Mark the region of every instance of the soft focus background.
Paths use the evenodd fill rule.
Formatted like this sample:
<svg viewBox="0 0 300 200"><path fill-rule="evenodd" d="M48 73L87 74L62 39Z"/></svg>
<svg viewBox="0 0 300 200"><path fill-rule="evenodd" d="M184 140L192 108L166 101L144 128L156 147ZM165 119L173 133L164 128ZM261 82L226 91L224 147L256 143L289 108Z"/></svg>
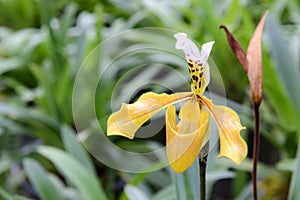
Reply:
<svg viewBox="0 0 300 200"><path fill-rule="evenodd" d="M256 25L265 11L270 10L263 36L263 88L264 98L261 108L261 144L259 160L259 191L260 199L300 199L300 147L299 143L300 129L300 2L296 0L283 1L279 0L270 1L230 0L221 1L191 0L136 0L132 1L116 0L0 0L0 199L43 199L47 200L70 199L74 200L117 199L143 200L174 199L196 199L199 193L197 163L186 172L179 175L174 174L168 167L150 173L128 173L106 166L91 156L78 139L72 112L72 92L76 74L85 57L101 42L113 35L136 28L147 27L167 28L180 32L185 32L199 44L211 40L216 40L211 56L221 74L227 97L227 105L237 111L247 129L242 134L249 144L248 158L239 166L234 165L231 161L217 158L218 145L213 148L209 155L207 178L208 195L210 199L251 199L251 166L253 115L251 109L251 99L246 75L228 45L225 34L218 26L225 24L241 44L246 49ZM94 98L99 123L104 127L103 137L105 133L106 121L111 112L119 108L120 104L112 109L110 103L114 87L130 67L124 67L112 72L103 79ZM158 134L148 139L128 140L118 137L112 137L112 141L120 147L138 152L148 152L154 148L164 146L164 134ZM127 38L131 43L138 44L147 41L165 42L165 35L158 34ZM132 101L144 91L169 92L164 88L153 85L133 90L129 86L125 89L135 96ZM157 67L152 70L138 73L136 83L160 72ZM154 57L149 58L141 55L134 60L129 63L161 62ZM111 54L119 49L119 42L114 42L108 47ZM165 64L174 68L178 67L171 56ZM128 162L124 157L114 155L120 164ZM183 66L179 72L188 76L187 71ZM110 150L108 146L101 153L109 155ZM219 98L226 98L221 93Z"/></svg>

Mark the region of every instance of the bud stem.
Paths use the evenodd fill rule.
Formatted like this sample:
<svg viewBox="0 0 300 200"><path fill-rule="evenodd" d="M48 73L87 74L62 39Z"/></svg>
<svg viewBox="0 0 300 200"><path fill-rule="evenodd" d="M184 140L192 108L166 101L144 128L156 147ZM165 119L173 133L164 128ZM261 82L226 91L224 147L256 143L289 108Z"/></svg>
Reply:
<svg viewBox="0 0 300 200"><path fill-rule="evenodd" d="M259 148L259 137L260 119L259 104L254 103L255 124L254 136L253 153L253 167L252 172L253 190L253 199L256 200L258 199L257 192L257 167Z"/></svg>

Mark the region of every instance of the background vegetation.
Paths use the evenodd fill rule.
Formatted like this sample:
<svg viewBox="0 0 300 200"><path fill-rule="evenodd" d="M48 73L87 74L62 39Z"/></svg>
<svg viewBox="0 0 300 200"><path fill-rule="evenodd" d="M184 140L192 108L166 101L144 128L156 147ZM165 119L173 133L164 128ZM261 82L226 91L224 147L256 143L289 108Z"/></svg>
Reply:
<svg viewBox="0 0 300 200"><path fill-rule="evenodd" d="M200 190L197 186L197 163L183 174L176 175L168 168L149 173L135 174L118 171L96 161L83 146L77 136L72 113L72 91L76 74L84 58L101 42L113 35L133 28L150 27L168 28L186 33L200 44L209 40L215 40L216 44L211 56L221 73L230 107L234 108L240 115L248 131L242 134L248 139L249 149L249 156L239 167L224 159L220 160L216 158L218 148L213 149L210 154L207 178L208 182L208 194L211 199L251 199L250 173L251 169L251 147L253 120L247 78L242 68L228 46L225 35L218 27L222 24L226 25L243 46L247 47L257 23L266 10L270 10L266 23L263 40L263 86L264 98L261 109L262 119L261 143L259 169L259 187L261 199L300 199L300 191L296 189L300 184L300 95L299 91L300 81L300 1L264 0L258 1L238 0L214 1L198 0L139 0L130 1L114 0L54 0L50 2L46 0L0 0L0 199L83 199L87 200L100 199L181 199L195 199ZM105 126L107 118L112 111L108 106L114 86L128 68L113 73L104 80L105 89L99 87L99 92L96 96L96 106L100 124ZM140 151L151 150L155 145L163 147L163 139L129 141L113 138L115 143L128 149ZM109 47L112 52L119 49L117 41ZM132 42L144 41L146 38L132 38ZM159 41L164 41L163 37L155 37ZM159 91L161 88L147 88Z"/></svg>

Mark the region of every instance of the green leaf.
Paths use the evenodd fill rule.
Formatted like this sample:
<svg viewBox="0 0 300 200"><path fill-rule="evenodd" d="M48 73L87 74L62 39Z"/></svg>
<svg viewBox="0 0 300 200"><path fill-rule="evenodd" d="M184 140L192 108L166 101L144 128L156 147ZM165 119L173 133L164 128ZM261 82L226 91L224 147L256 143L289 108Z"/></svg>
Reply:
<svg viewBox="0 0 300 200"><path fill-rule="evenodd" d="M295 159L284 159L280 160L277 164L276 162L276 168L279 170L284 171L288 171L293 172L295 168Z"/></svg>
<svg viewBox="0 0 300 200"><path fill-rule="evenodd" d="M33 199L25 197L18 195L14 195L13 198L13 200L31 200Z"/></svg>
<svg viewBox="0 0 300 200"><path fill-rule="evenodd" d="M88 168L90 172L92 172L95 176L96 174L96 173L92 163L92 161L86 151L80 143L75 135L75 132L65 125L66 126L62 126L61 130L61 134L64 146L67 151L74 157Z"/></svg>
<svg viewBox="0 0 300 200"><path fill-rule="evenodd" d="M70 75L70 68L66 66L59 72L59 75L56 75L56 84L51 89L55 91L54 95L55 101L62 119L61 121L63 121L66 123L71 123L72 121L72 108L71 104L66 104L66 102L72 102L72 98L71 100L72 94L73 80Z"/></svg>
<svg viewBox="0 0 300 200"><path fill-rule="evenodd" d="M296 161L296 166L295 166L290 185L289 195L288 199L291 200L293 200L300 199L300 192L299 188L300 182L300 139L298 142L298 147Z"/></svg>
<svg viewBox="0 0 300 200"><path fill-rule="evenodd" d="M244 187L242 192L234 199L238 200L242 199L245 200L253 200L253 188L252 184L248 184L248 185Z"/></svg>
<svg viewBox="0 0 300 200"><path fill-rule="evenodd" d="M1 196L3 200L33 200L33 199L25 197L18 195L12 195L7 192L2 188L0 186L0 198Z"/></svg>
<svg viewBox="0 0 300 200"><path fill-rule="evenodd" d="M199 199L200 195L200 190L199 183L200 185L199 174L199 167L198 158L194 163L189 169L184 172L180 174L176 174L176 173L172 171L173 178L175 183L175 190L177 195L176 199L181 200Z"/></svg>
<svg viewBox="0 0 300 200"><path fill-rule="evenodd" d="M175 186L171 185L169 186L168 186L163 189L154 195L151 199L152 200L172 200L176 199L176 197L174 187Z"/></svg>
<svg viewBox="0 0 300 200"><path fill-rule="evenodd" d="M0 175L3 175L1 174L9 170L11 166L11 164L12 164L10 159L5 158L5 156L2 156L0 159ZM2 138L3 140L3 137Z"/></svg>
<svg viewBox="0 0 300 200"><path fill-rule="evenodd" d="M60 39L62 43L66 41L67 41L68 34L67 33L69 29L72 25L74 23L74 19L78 8L77 9L77 4L73 3L69 3L64 10L64 12L63 16L62 16L60 21L61 25L61 30Z"/></svg>
<svg viewBox="0 0 300 200"><path fill-rule="evenodd" d="M37 148L38 152L52 161L54 165L58 168L67 179L77 187L83 199L88 200L92 200L99 199L103 200L107 199L107 198L101 186L92 172L85 166L79 161L69 154L59 149L47 146L41 146Z"/></svg>
<svg viewBox="0 0 300 200"><path fill-rule="evenodd" d="M135 186L129 184L127 185L126 185L124 189L125 193L129 200L149 200L149 199L143 191L139 188Z"/></svg>
<svg viewBox="0 0 300 200"><path fill-rule="evenodd" d="M47 109L48 112L57 119L60 119L59 112L56 104L55 97L54 87L53 80L51 80L51 73L47 71L46 66L42 66L44 67L34 64L32 64L30 69L33 74L38 81L39 85L43 90L44 94L44 99L43 97L44 103L42 106Z"/></svg>
<svg viewBox="0 0 300 200"><path fill-rule="evenodd" d="M281 124L287 129L294 130L292 129L297 129L299 126L298 120L299 118L298 114L291 101L287 96L282 84L274 69L269 65L265 65L264 68L264 74L268 74L268 78L265 78L265 80L263 83L263 87L264 93L270 103L274 109L276 113Z"/></svg>
<svg viewBox="0 0 300 200"><path fill-rule="evenodd" d="M165 166L164 162L167 158L161 158L163 157L162 153L158 154L157 152L162 152L157 150L153 155L149 156L142 154L132 154L132 152L126 151L122 149L115 147L105 135L98 130L93 128L91 128L79 133L79 136L83 142L86 148L99 160L106 165L111 167L117 170L135 173L147 172L159 169Z"/></svg>
<svg viewBox="0 0 300 200"><path fill-rule="evenodd" d="M15 105L8 103L1 102L0 105L0 114L2 115L6 115L16 120L25 121L29 121L33 123L42 124L44 124L52 128L53 129L58 129L60 124L48 115L47 115L40 111L42 110L31 109L27 109L23 107L20 106L22 105Z"/></svg>
<svg viewBox="0 0 300 200"><path fill-rule="evenodd" d="M0 102L0 114L6 117L11 119L11 122L17 125L13 128L8 126L10 132L17 131L18 134L18 129L23 128L22 134L28 133L35 137L41 139L47 143L56 146L61 146L61 140L57 134L59 129L59 123L48 115L44 114L41 110L30 108L26 108L19 105L15 105L11 103L4 103ZM5 125L4 123L0 125Z"/></svg>
<svg viewBox="0 0 300 200"><path fill-rule="evenodd" d="M8 200L12 200L12 196L3 189L0 187L0 195L3 199Z"/></svg>
<svg viewBox="0 0 300 200"><path fill-rule="evenodd" d="M24 168L26 173L34 187L37 191L40 197L45 200L61 200L65 199L62 194L60 190L58 190L57 186L56 188L50 180L48 176L42 166L40 166L36 161L26 158L23 162Z"/></svg>
<svg viewBox="0 0 300 200"><path fill-rule="evenodd" d="M4 59L0 58L1 67L0 70L0 74L2 74L9 71L13 70L19 67L23 64L23 61L19 58L12 58Z"/></svg>
<svg viewBox="0 0 300 200"><path fill-rule="evenodd" d="M271 47L271 51L273 58L274 56L275 64L276 68L282 81L282 83L289 98L293 103L299 114L300 114L300 93L298 92L300 83L300 78L299 67L292 56L290 49L287 45L285 41L285 37L281 28L279 24L274 17L270 16L266 23L266 30L269 41Z"/></svg>

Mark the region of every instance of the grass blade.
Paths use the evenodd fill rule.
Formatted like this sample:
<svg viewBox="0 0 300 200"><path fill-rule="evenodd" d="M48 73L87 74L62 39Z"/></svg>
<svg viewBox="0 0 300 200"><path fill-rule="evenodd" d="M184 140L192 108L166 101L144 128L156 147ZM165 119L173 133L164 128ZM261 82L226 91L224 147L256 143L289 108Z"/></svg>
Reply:
<svg viewBox="0 0 300 200"><path fill-rule="evenodd" d="M67 151L71 154L79 161L85 165L89 170L91 172L95 175L96 175L95 170L93 166L92 162L86 151L83 147L79 142L75 135L75 133L67 126L63 126L61 129L61 133L64 146Z"/></svg>
<svg viewBox="0 0 300 200"><path fill-rule="evenodd" d="M88 200L93 200L97 199L106 200L107 198L97 180L95 176L80 162L69 154L59 149L47 146L38 146L38 152L53 162L53 163L64 175L68 180L74 184L81 194L83 199Z"/></svg>
<svg viewBox="0 0 300 200"><path fill-rule="evenodd" d="M23 162L24 167L26 173L34 187L37 191L41 199L48 200L61 200L65 199L62 194L60 190L56 187L53 184L49 179L44 169L35 161L31 159L25 159Z"/></svg>

